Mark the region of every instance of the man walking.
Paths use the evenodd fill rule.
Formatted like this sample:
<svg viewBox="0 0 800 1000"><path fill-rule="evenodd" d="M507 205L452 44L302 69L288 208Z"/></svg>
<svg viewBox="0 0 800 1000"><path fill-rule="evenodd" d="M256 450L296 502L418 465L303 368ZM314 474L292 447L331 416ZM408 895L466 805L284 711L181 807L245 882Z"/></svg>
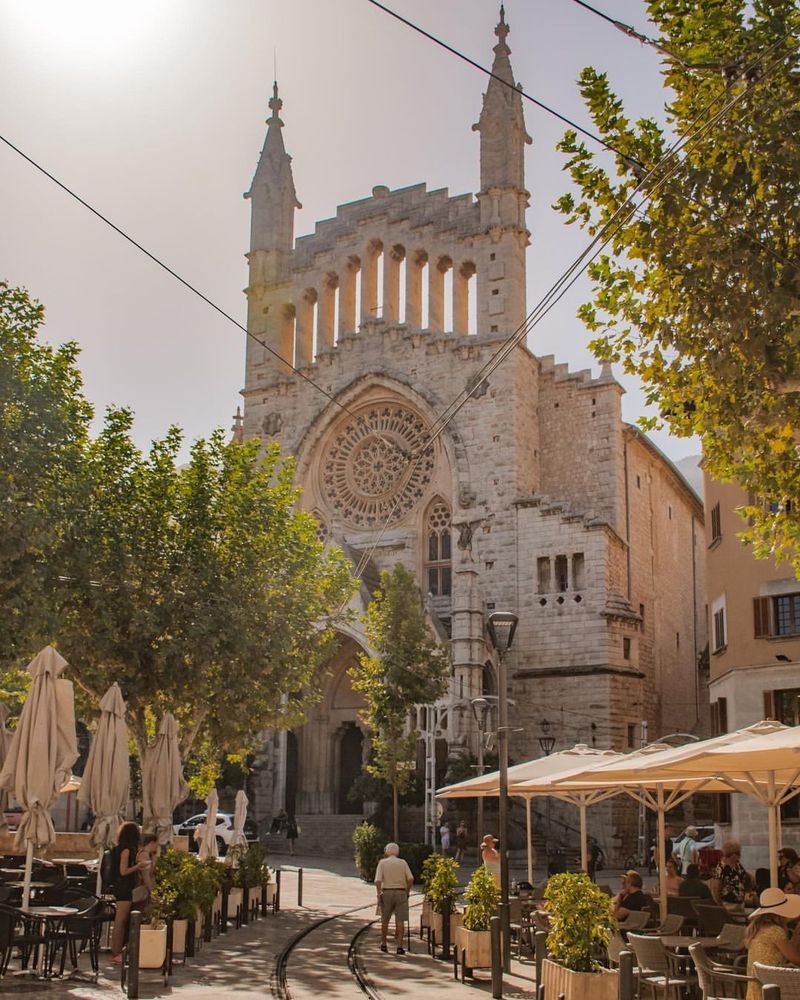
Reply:
<svg viewBox="0 0 800 1000"><path fill-rule="evenodd" d="M677 846L674 853L679 862L679 874L686 875L690 864L697 864L699 860L699 854L697 841L698 835L698 831L696 827L690 825L686 827L683 838Z"/></svg>
<svg viewBox="0 0 800 1000"><path fill-rule="evenodd" d="M389 922L393 914L395 919L396 954L405 955L403 944L405 925L409 915L408 899L413 883L413 876L407 862L399 857L399 846L395 843L388 843L385 848L385 857L378 862L374 880L376 887L377 897L381 910L381 940L380 951L388 952L387 938Z"/></svg>

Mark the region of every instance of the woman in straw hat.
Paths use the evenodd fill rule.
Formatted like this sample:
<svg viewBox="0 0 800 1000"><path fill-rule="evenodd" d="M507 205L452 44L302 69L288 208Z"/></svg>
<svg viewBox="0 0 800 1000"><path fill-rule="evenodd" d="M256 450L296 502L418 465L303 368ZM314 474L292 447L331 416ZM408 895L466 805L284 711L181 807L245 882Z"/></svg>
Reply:
<svg viewBox="0 0 800 1000"><path fill-rule="evenodd" d="M796 926L793 935L789 936L788 923L800 919L800 896L786 894L779 888L767 888L760 895L759 906L751 915L745 938L748 950L747 975L754 976L754 962L774 966L800 963L800 925ZM761 992L759 984L752 981L748 987L747 1000L760 1000Z"/></svg>
<svg viewBox="0 0 800 1000"><path fill-rule="evenodd" d="M500 855L496 847L498 840L489 833L483 837L481 844L481 855L482 861L489 873L493 875L498 885L500 884L501 874L501 862Z"/></svg>

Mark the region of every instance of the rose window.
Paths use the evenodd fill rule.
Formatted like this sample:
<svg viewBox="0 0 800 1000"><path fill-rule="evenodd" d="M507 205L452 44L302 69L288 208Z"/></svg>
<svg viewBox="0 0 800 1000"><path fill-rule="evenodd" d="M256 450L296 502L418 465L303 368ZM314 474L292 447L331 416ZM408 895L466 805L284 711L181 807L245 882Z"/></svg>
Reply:
<svg viewBox="0 0 800 1000"><path fill-rule="evenodd" d="M433 447L424 448L429 435L427 424L416 414L399 405L370 407L355 415L340 426L327 450L322 463L322 491L328 503L351 525L364 528L380 527L385 523L395 523L411 511L423 497L434 470Z"/></svg>

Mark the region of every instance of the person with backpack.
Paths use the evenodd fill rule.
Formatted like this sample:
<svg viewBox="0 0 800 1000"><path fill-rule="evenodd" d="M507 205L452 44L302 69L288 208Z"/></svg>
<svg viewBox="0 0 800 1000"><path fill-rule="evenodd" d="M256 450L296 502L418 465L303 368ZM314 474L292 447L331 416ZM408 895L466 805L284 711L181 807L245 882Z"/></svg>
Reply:
<svg viewBox="0 0 800 1000"><path fill-rule="evenodd" d="M125 822L119 827L116 845L111 852L113 862L111 886L106 887L106 892L110 888L116 898L116 910L112 933L111 958L114 963L121 963L130 912L132 907L134 890L140 880L140 874L150 863L144 861L137 863L136 858L139 848L140 836L138 824L131 822Z"/></svg>

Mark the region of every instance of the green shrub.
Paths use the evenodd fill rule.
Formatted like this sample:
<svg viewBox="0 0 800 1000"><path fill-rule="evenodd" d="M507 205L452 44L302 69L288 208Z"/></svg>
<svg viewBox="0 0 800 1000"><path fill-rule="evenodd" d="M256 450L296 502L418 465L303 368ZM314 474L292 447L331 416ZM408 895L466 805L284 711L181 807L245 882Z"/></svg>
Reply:
<svg viewBox="0 0 800 1000"><path fill-rule="evenodd" d="M457 904L458 876L458 865L455 859L435 854L425 861L425 865L433 858L437 859L426 892L426 897L429 901L434 912L443 913L445 904L449 904L450 911L454 912Z"/></svg>
<svg viewBox="0 0 800 1000"><path fill-rule="evenodd" d="M473 874L465 893L465 899L466 903L463 921L464 925L468 930L479 931L489 931L491 918L495 914L500 901L500 890L494 877L487 869L485 865L481 865Z"/></svg>
<svg viewBox="0 0 800 1000"><path fill-rule="evenodd" d="M200 861L196 855L169 849L159 857L156 867L156 886L154 895L159 913L163 915L168 904L177 919L194 919L197 909L207 909L211 904L216 894L219 874L211 869L208 863Z"/></svg>
<svg viewBox="0 0 800 1000"><path fill-rule="evenodd" d="M400 856L405 859L411 870L415 883L419 883L422 879L425 862L433 853L433 848L427 844L411 842L404 842L399 844L400 850Z"/></svg>
<svg viewBox="0 0 800 1000"><path fill-rule="evenodd" d="M256 887L262 884L264 877L263 867L266 856L266 851L264 847L255 843L250 845L239 855L238 866L235 871L233 884L239 887Z"/></svg>
<svg viewBox="0 0 800 1000"><path fill-rule="evenodd" d="M441 855L432 852L423 862L420 880L424 894L427 898L429 886L438 866Z"/></svg>
<svg viewBox="0 0 800 1000"><path fill-rule="evenodd" d="M383 856L385 841L384 834L374 825L370 823L360 823L353 832L354 856L355 865L362 879L370 883L374 880L375 872L378 862Z"/></svg>
<svg viewBox="0 0 800 1000"><path fill-rule="evenodd" d="M584 873L559 873L549 879L544 893L545 907L550 917L550 930L547 940L547 947L553 960L573 971L588 972L599 970L600 964L598 958L606 949L611 929L615 926L609 897Z"/></svg>

